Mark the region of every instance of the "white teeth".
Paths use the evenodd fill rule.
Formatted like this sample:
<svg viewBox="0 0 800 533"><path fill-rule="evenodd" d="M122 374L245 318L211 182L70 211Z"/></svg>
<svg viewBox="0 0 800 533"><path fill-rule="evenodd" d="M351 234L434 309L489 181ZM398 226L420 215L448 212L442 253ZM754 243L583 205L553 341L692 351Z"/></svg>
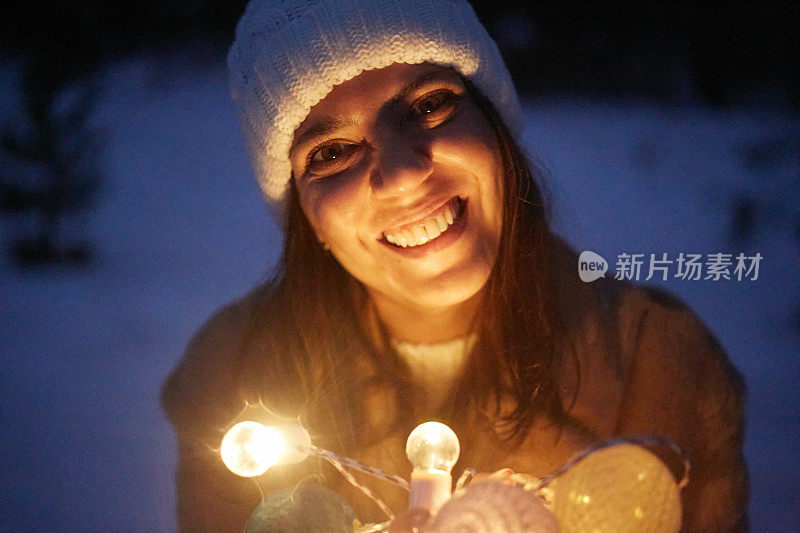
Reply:
<svg viewBox="0 0 800 533"><path fill-rule="evenodd" d="M438 225L441 232L443 232L447 229L448 225L443 214L442 215L441 213L436 216L436 220Z"/></svg>
<svg viewBox="0 0 800 533"><path fill-rule="evenodd" d="M438 237L448 229L461 214L462 209L459 201L455 203L458 204L453 208L452 203L448 204L434 216L428 218L421 223L417 224L411 228L406 228L399 231L383 233L386 241L396 246L405 247L403 248L422 245Z"/></svg>
<svg viewBox="0 0 800 533"><path fill-rule="evenodd" d="M424 227L428 237L430 240L434 239L439 236L442 232L439 227L438 223L437 223L435 218L430 218L425 222Z"/></svg>
<svg viewBox="0 0 800 533"><path fill-rule="evenodd" d="M429 240L423 226L415 226L412 231L415 242L416 241L415 245L424 244Z"/></svg>

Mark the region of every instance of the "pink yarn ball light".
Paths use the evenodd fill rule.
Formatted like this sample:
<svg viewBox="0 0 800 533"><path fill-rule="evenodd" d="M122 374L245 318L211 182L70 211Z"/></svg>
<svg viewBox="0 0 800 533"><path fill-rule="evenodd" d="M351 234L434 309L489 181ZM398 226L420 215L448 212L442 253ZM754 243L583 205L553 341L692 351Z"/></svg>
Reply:
<svg viewBox="0 0 800 533"><path fill-rule="evenodd" d="M441 533L457 531L461 533L552 533L560 531L555 518L536 494L517 486L487 481L470 486L462 492L455 494L452 499L441 508L434 518L424 529L425 533Z"/></svg>

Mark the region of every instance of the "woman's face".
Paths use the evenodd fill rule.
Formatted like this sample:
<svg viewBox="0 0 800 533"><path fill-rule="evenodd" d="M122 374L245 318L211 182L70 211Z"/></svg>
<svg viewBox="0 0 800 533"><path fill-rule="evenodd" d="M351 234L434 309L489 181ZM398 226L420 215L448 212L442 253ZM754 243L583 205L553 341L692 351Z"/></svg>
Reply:
<svg viewBox="0 0 800 533"><path fill-rule="evenodd" d="M502 224L502 166L496 135L486 117L471 100L460 77L450 69L424 63L415 65L395 64L382 69L367 71L335 88L315 106L296 131L290 157L302 208L319 240L325 243L342 266L366 286L372 297L414 308L438 308L463 303L483 289L496 259Z"/></svg>

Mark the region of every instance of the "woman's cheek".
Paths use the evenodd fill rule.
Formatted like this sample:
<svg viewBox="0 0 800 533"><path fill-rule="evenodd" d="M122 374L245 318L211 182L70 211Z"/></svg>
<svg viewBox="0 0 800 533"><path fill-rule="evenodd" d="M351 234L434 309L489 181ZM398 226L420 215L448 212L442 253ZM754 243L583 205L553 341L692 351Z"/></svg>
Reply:
<svg viewBox="0 0 800 533"><path fill-rule="evenodd" d="M339 179L345 176L338 176L326 178L320 178L317 183L308 184L308 189L305 194L301 194L301 203L318 236L324 240L331 238L342 227L349 227L354 228L359 213L363 212L360 190L355 180Z"/></svg>
<svg viewBox="0 0 800 533"><path fill-rule="evenodd" d="M499 157L499 146L495 135L489 124L481 116L477 116L468 112L463 112L456 121L446 126L436 137L432 144L432 150L440 161L447 161L452 164L476 170L475 174L487 175L487 166L494 166L493 162Z"/></svg>
<svg viewBox="0 0 800 533"><path fill-rule="evenodd" d="M490 123L480 110L473 103L468 103L456 118L451 129L454 135L461 137L461 141L472 146L476 150L484 152L499 152L499 147L495 133Z"/></svg>

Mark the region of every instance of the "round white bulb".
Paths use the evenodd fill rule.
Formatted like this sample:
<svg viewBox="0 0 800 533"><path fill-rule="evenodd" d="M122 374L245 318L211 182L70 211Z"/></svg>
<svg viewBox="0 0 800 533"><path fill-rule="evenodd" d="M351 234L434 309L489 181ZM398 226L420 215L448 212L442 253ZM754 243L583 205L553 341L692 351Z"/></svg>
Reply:
<svg viewBox="0 0 800 533"><path fill-rule="evenodd" d="M234 473L243 477L253 477L261 475L269 468L279 461L287 447L284 439L280 432L275 429L253 421L246 421L235 424L225 435L222 440L220 452L224 464Z"/></svg>
<svg viewBox="0 0 800 533"><path fill-rule="evenodd" d="M458 438L451 428L444 424L437 422L426 422L414 429L409 436L406 445L406 454L415 471L426 471L434 473L444 473L449 474L459 457L460 449Z"/></svg>

